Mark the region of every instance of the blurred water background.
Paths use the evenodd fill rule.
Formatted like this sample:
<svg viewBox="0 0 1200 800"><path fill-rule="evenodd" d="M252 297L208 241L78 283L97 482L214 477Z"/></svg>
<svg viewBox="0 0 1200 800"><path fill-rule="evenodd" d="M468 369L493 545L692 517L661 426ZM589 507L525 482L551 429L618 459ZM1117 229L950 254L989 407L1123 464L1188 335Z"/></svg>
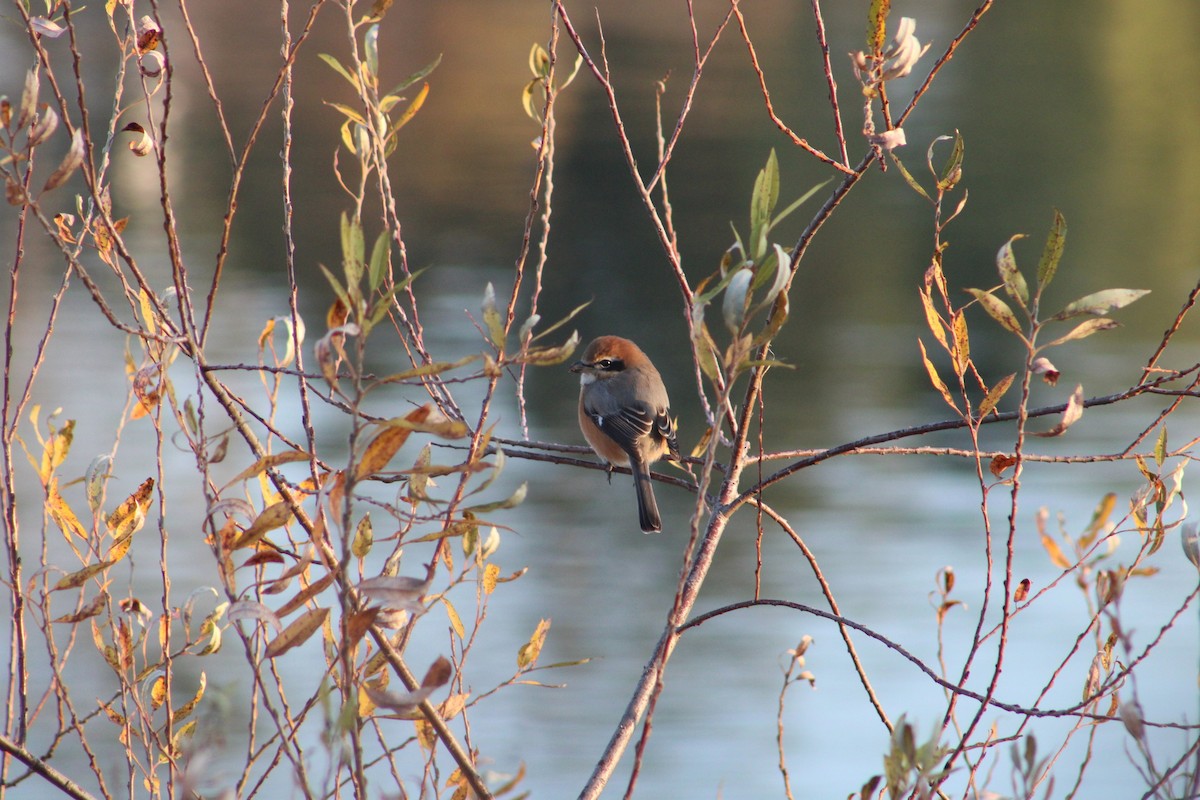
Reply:
<svg viewBox="0 0 1200 800"><path fill-rule="evenodd" d="M1016 232L1019 264L1033 270L1054 208L1062 209L1071 231L1050 304L1109 287L1148 288L1153 294L1117 314L1124 327L1057 351L1060 385L1035 387L1034 404L1063 402L1076 382L1092 397L1130 386L1200 274L1200 150L1195 145L1200 96L1186 87L1199 68L1200 5L1185 2L1111 3L1011 1L998 4L943 72L906 127L905 163L919 174L929 141L958 129L966 141L966 212L946 230L951 286L993 286L995 250ZM511 673L517 649L542 616L554 619L542 662L592 658L589 664L542 676L562 689L520 687L500 693L473 722L473 742L501 773L526 763L533 798L574 797L601 752L660 631L673 593L691 501L682 491L659 488L667 531L651 538L638 534L624 477L518 461L507 467L505 491L527 479L531 489L496 557L506 572L528 565L528 575L496 593L472 677L478 691ZM385 71L395 82L442 54L426 105L405 130L391 166L412 266L431 268L418 282L428 334L439 357L456 358L480 348L472 323L487 282L508 286L528 205L536 129L520 108L530 45L548 39L547 3L445 1L393 6L380 35ZM712 621L686 635L669 669L640 783L640 797L781 797L774 720L786 651L808 633L816 689L793 688L785 714L787 757L797 797L844 797L880 768L886 742L832 625L794 612L759 608ZM816 448L949 416L921 368L916 340L925 330L917 290L931 254L930 208L893 171L867 176L817 237L806 258L777 354L796 368L772 372L767 392L770 448ZM984 573L978 491L971 462L943 458L857 456L807 470L767 494L815 551L845 613L934 664L938 634L929 598L938 568L953 565L967 609L947 616L946 655L953 672L973 629ZM642 342L672 387L685 448L701 433L685 330L665 261L627 177L602 92L585 73L560 99L554 224L542 311L547 320L591 299L577 325L583 337L618 332ZM668 178L687 272L696 278L712 271L731 242L730 220L744 229L752 181L773 147L779 152L785 203L833 172L791 147L766 117L744 44L728 30L708 65ZM321 101L351 102L348 87L315 54L346 52L344 20L329 7L296 65L295 219L305 314L313 332L332 298L316 264L339 262L337 219L348 204L331 175L339 116ZM219 314L210 349L215 362L252 364L261 323L286 311L276 108L245 182ZM70 292L34 393L37 401L76 420L76 472L111 446L127 395L122 342L76 285ZM674 114L691 71L684 3L597 2L625 118L644 171L652 161L654 82L670 74L664 108ZM227 191L227 161L186 42L177 35L173 152L178 213L194 275L210 271ZM771 0L744 5L777 110L815 145L832 150L832 131L809 4ZM259 109L279 58L277 10L248 13L239 0L219 0L190 7L238 144ZM1105 493L1117 492L1119 510L1142 482L1134 464L1029 465L1018 515L1017 572L1039 590L1059 576L1038 541L1032 518L1041 505L1078 534ZM1029 704L1088 620L1080 591L1068 580L1014 624L999 697ZM1149 719L1197 720L1197 615L1193 608L1176 622L1145 667L1155 678L1136 687ZM153 165L117 148L113 200L144 265L167 285ZM1151 562L1162 574L1128 586L1121 610L1142 645L1156 635L1198 580L1173 535ZM929 730L940 720L943 692L897 654L861 637L857 645L886 709ZM1166 401L1145 399L1088 412L1066 437L1032 444L1049 454L1111 453L1126 445ZM61 266L47 246L33 239L22 280L15 362L27 369ZM1098 736L1080 797L1126 799L1145 791L1122 727L1110 724ZM530 437L576 444L574 376L552 368L530 376ZM734 520L700 604L703 610L751 597L754 565L752 519ZM866 3L828 3L824 13L848 133L862 123L846 52L862 48ZM172 496L176 594L217 583L198 534L201 494ZM793 545L772 532L764 542L764 595L824 606L813 579ZM933 44L918 77L966 22L974 5L950 0L912 0L892 10L917 19L917 37ZM973 318L973 355L993 378L1019 369L1021 354L980 315ZM113 63L98 3L79 18L85 50L110 54L85 62L100 114ZM131 423L117 454L118 485L131 489L153 470L152 437ZM18 94L29 50L12 25L0 27L0 92ZM1052 689L1046 706L1070 705L1079 697L1091 656L1086 644ZM209 692L230 697L231 731L248 681L232 657L226 672L209 670ZM1173 444L1200 433L1195 405L1170 421ZM779 228L780 240L794 242L819 198ZM595 46L593 6L579 3L571 12ZM401 353L378 349L372 356L380 373L402 368ZM498 410L506 436L520 435L511 396ZM1040 722L1037 737L1048 748L1071 723ZM725 6L697 2L703 37ZM191 457L168 451L168 465L186 486ZM1183 367L1200 351L1177 342L1165 363ZM1186 736L1158 734L1165 757L1177 757ZM917 76L893 85L896 108L919 83ZM155 555L134 559L152 593ZM995 425L984 444L1008 447L1012 431ZM325 412L326 437L337 442L345 420ZM976 689L985 683L994 641L975 670ZM413 644L434 654L446 645L432 633ZM14 213L0 219L0 242L12 242ZM1059 761L1077 764L1085 735ZM62 69L66 41L47 43ZM966 447L965 435L946 434L937 443ZM1005 495L990 509L1003 528ZM1075 780L1068 765L1056 797ZM1002 764L995 789L1009 791ZM1185 341L1200 342L1193 319Z"/></svg>

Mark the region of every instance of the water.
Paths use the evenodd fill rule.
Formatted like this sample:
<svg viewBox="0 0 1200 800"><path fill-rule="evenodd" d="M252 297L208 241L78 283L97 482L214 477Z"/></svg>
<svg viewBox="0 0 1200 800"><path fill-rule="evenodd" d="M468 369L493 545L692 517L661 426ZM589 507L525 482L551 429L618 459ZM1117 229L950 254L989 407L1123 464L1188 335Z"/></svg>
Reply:
<svg viewBox="0 0 1200 800"><path fill-rule="evenodd" d="M1200 160L1186 135L1200 119L1195 93L1178 93L1173 76L1195 74L1194 7L1166 4L1142 11L1012 2L994 11L953 60L909 124L905 164L919 172L928 141L957 127L967 140L967 212L947 229L947 272L954 287L993 285L995 249L1017 231L1031 234L1016 253L1031 271L1055 206L1071 226L1066 256L1051 295L1057 305L1110 285L1154 289L1151 295L1117 315L1126 327L1066 346L1052 356L1065 375L1058 387L1036 386L1034 404L1062 402L1077 381L1094 397L1129 386L1197 277ZM477 693L511 676L517 651L543 616L554 620L540 663L591 658L585 665L535 675L562 688L519 686L499 693L472 717L473 741L498 773L528 767L525 785L537 797L575 796L591 772L663 627L677 576L691 498L677 488L658 489L668 530L654 537L637 532L626 477L513 460L495 494L529 480L529 500L503 520L511 526L496 557L503 573L528 566L527 575L498 589L466 676ZM413 265L433 267L418 284L437 355L454 359L479 348L463 309L475 314L486 282L507 286L526 208L534 129L519 109L528 46L546 38L546 9L509 1L487 15L462 2L393 11L384 26L386 63L395 81L444 52L428 102L408 128L393 167ZM774 726L786 654L806 633L815 639L806 659L817 683L790 688L784 713L786 757L796 797L844 797L881 769L887 742L832 624L790 610L762 608L734 612L686 633L669 669L638 791L642 797L782 797ZM816 448L950 416L921 369L915 339L925 333L916 290L929 258L931 214L894 171L868 176L815 240L799 280L779 354L796 368L772 372L767 389L770 448ZM935 666L938 633L929 597L939 568L954 566L965 605L946 615L946 658L955 676L979 611L984 570L978 487L970 461L949 457L858 455L805 469L767 494L813 550L843 612ZM583 336L619 331L642 341L667 378L688 449L701 425L673 283L627 179L601 93L585 73L562 99L554 230L542 312L548 319L591 298L577 324ZM829 174L792 150L767 120L735 30L715 51L669 180L686 269L693 281L713 270L730 240L730 219L744 231L750 186L770 147L780 152L785 201ZM345 205L329 173L338 120L321 100L348 101L346 84L316 59L315 52L345 52L335 17L327 15L297 68L297 242L311 335L331 298L315 264L338 262L336 218ZM78 421L69 474L79 474L93 455L110 450L126 396L122 342L74 287L34 398ZM275 139L252 165L218 313L210 358L221 363L254 362L254 339L266 318L285 313ZM1138 649L1172 623L1135 688L1150 720L1196 720L1197 612L1171 617L1197 582L1173 535L1151 562L1161 574L1129 583L1120 611ZM678 108L690 57L679 9L606 1L599 9L642 170L650 163L652 82L672 70L667 109ZM1014 573L1040 591L1059 577L1034 533L1033 513L1044 504L1078 534L1105 492L1117 492L1119 515L1142 479L1127 463L1029 466L1017 518ZM745 11L778 108L819 146L831 146L807 8L768 2ZM224 163L202 91L193 84L177 94L177 187L196 287L206 281L224 197ZM1067 579L1014 621L998 697L1029 705L1089 621L1080 591ZM227 25L232 3L192 9L240 143L267 85L253 78L276 64L275 22L268 17ZM942 717L943 692L894 650L856 634L858 652L890 717L905 713L923 735ZM217 582L197 532L202 513L188 455L167 451L175 597ZM1064 440L1031 443L1043 453L1111 453L1125 445L1166 402L1156 398L1087 412ZM743 511L731 525L697 610L713 609L753 596L753 519ZM575 443L574 380L561 368L529 375L531 439ZM1102 726L1081 796L1123 798L1144 792L1122 727ZM764 540L763 596L825 607L809 568L789 540L771 531ZM152 254L159 234L150 163L121 156L114 199L131 219L130 241ZM847 130L855 130L854 86L842 53L861 47L861 10L825 8ZM25 269L16 360L25 366L56 280L51 269ZM1021 354L980 315L971 316L974 354L990 379L1018 370ZM133 424L122 436L115 497L153 472L152 438ZM234 721L250 680L231 648L206 667L212 697L224 697ZM970 9L925 1L907 9L937 52L962 25ZM1087 638L1043 705L1058 708L1077 702L1093 650ZM446 647L439 618L410 650L414 667ZM1080 732L1060 761L1056 797L1066 794L1087 735ZM1200 422L1194 403L1169 421L1172 444L1191 440ZM82 667L70 675L79 697L105 696L112 684ZM1194 320L1165 363L1188 366L1198 351ZM1042 719L1035 727L1043 755L1064 737L1066 723ZM978 658L969 686L981 692L990 677L994 637ZM4 91L13 97L25 66L9 54L0 63ZM318 429L335 447L345 423L336 412L318 411ZM1006 527L1007 496L997 490L989 507L998 543ZM1164 762L1183 753L1185 736L1156 733ZM505 435L518 436L516 404L496 408ZM381 372L402 366L383 342L371 358ZM778 230L784 243L799 235L807 207ZM920 443L965 447L965 436L950 432ZM1010 447L1011 430L987 431L987 446ZM1125 534L1115 562L1132 559L1137 535ZM594 46L592 11L571 9ZM36 240L28 264L58 263ZM262 400L249 375L233 379L239 391ZM616 796L628 776L628 755L606 796ZM163 262L146 257L157 286L167 282ZM385 414L409 394L397 392L377 401ZM991 788L1009 792L1004 758ZM149 543L136 568L148 571L157 556ZM133 573L138 592L154 598L156 588ZM1169 72L1145 52L1172 53ZM279 416L295 427L298 411L288 402ZM900 104L916 84L909 81L892 94ZM176 41L181 81L191 72ZM247 459L235 447L230 475ZM0 240L12 241L9 213ZM13 796L38 796L29 784Z"/></svg>

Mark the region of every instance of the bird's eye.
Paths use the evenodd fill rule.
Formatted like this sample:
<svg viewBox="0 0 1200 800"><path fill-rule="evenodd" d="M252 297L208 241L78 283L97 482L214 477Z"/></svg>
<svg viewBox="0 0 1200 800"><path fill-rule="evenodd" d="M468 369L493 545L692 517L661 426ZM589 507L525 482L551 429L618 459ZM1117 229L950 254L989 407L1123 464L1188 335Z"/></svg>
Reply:
<svg viewBox="0 0 1200 800"><path fill-rule="evenodd" d="M598 361L598 366L602 369L608 369L612 367L613 363L611 359L604 358Z"/></svg>

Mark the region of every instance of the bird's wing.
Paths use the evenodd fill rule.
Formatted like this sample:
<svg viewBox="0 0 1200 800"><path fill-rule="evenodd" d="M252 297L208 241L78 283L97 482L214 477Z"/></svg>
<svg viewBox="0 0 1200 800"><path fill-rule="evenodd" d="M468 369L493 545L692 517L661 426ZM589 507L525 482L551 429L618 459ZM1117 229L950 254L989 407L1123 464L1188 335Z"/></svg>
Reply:
<svg viewBox="0 0 1200 800"><path fill-rule="evenodd" d="M638 406L626 406L611 414L602 414L590 408L585 409L594 423L626 452L632 455L637 453L636 443L650 433L656 423L648 409Z"/></svg>
<svg viewBox="0 0 1200 800"><path fill-rule="evenodd" d="M678 461L681 457L678 449L677 436L677 428L675 420L670 417L669 409L665 409L655 416L653 423L655 434L666 442L668 453Z"/></svg>

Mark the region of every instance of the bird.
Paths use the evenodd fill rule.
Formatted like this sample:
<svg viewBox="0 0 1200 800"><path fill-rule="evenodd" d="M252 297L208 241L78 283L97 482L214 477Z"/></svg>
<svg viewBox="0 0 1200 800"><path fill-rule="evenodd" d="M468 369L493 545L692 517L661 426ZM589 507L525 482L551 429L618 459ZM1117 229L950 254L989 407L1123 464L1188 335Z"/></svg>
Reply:
<svg viewBox="0 0 1200 800"><path fill-rule="evenodd" d="M579 374L581 387L578 410L580 428L589 445L609 465L610 475L613 466L628 466L633 474L641 529L647 533L661 531L661 519L652 488L649 466L669 452L674 459L679 460L675 421L670 415L669 396L660 374L646 355L633 341L616 336L606 335L594 339L585 350L582 359L573 363L569 371Z"/></svg>

